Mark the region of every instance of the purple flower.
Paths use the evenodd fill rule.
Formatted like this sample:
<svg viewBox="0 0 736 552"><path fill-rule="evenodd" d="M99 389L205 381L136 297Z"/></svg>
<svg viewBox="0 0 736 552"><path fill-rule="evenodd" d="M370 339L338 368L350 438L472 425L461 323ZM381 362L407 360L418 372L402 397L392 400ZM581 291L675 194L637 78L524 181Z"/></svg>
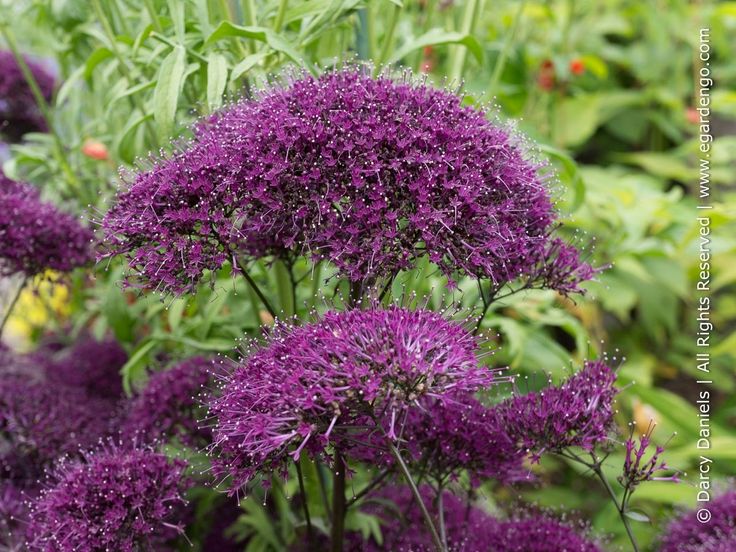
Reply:
<svg viewBox="0 0 736 552"><path fill-rule="evenodd" d="M151 169L137 174L103 220L109 255L124 254L144 286L180 292L191 290L208 270L216 270L227 260L274 256L289 260L302 253L334 263L342 275L355 282L372 282L410 267L417 258L427 255L449 278L465 274L491 281L495 289L520 277L567 292L577 291L580 280L592 276L591 268L579 261L575 249L551 238L555 215L541 165L531 160L511 131L490 122L483 111L463 106L460 97L405 78L371 78L366 68L346 68L315 77L306 76L237 103L196 126L194 141L174 156L156 162Z"/></svg>
<svg viewBox="0 0 736 552"><path fill-rule="evenodd" d="M617 392L613 385L616 377L615 372L601 361L586 362L583 369L558 387L551 386L539 391L507 399L494 408L499 421L514 442L532 454L532 458L538 460L543 452L560 452L569 447L580 447L590 452L596 443L604 441L611 431L613 422L613 400Z"/></svg>
<svg viewBox="0 0 736 552"><path fill-rule="evenodd" d="M455 478L462 472L467 471L474 486L480 484L481 480L493 478L506 484L530 479L529 471L524 469L522 465L524 454L509 437L492 409L485 406L469 394L421 400L419 406L408 411L405 420L396 431L404 448L409 451L406 459L427 473L436 481L444 483ZM355 447L351 452L352 457L375 464L393 464L393 457L382 447L378 432L369 435L366 447Z"/></svg>
<svg viewBox="0 0 736 552"><path fill-rule="evenodd" d="M357 534L348 535L348 540L353 546L348 549L365 552L375 552L387 550L394 552L433 552L435 548L419 507L409 488L404 486L390 486L373 495L362 508L364 512L378 516L381 522L382 544L377 543L372 539L364 542ZM486 544L488 536L497 524L496 520L481 510L465 502L450 492L444 491L442 495L443 511L447 537L448 551L453 552L496 552L501 549L489 548ZM419 488L424 502L432 516L437 520L438 514L436 492L426 484Z"/></svg>
<svg viewBox="0 0 736 552"><path fill-rule="evenodd" d="M123 395L122 378L119 371L128 359L127 354L118 342L113 339L97 341L91 337L82 337L67 349L63 350L53 358L52 362L47 364L46 375L48 380L57 384L69 386L84 390L91 396L113 399L118 399Z"/></svg>
<svg viewBox="0 0 736 552"><path fill-rule="evenodd" d="M710 520L704 523L699 520L694 510L687 511L671 522L664 531L660 540L659 552L724 552L734 549L733 545L736 541L736 491L732 490L709 502L708 509L711 515Z"/></svg>
<svg viewBox="0 0 736 552"><path fill-rule="evenodd" d="M506 552L600 552L601 548L587 537L581 530L570 523L558 520L547 515L534 515L528 517L503 521L496 524L491 531L487 531L483 551Z"/></svg>
<svg viewBox="0 0 736 552"><path fill-rule="evenodd" d="M296 459L305 447L311 454L319 454L330 442L347 447L352 433L361 432L367 421L389 439L396 439L400 420L407 408L423 397L436 398L451 392L471 392L492 381L492 371L479 366L476 355L477 341L461 324L450 322L437 313L391 307L386 310L372 308L365 311L329 312L319 321L303 326L276 325L265 346L259 348L223 379L221 394L210 403L210 414L217 420L214 432L215 472L233 477L233 490L244 486L256 472L283 469L290 454Z"/></svg>
<svg viewBox="0 0 736 552"><path fill-rule="evenodd" d="M7 481L2 481L0 484L0 550L12 552L15 551L22 551L24 548L25 536L25 529L28 519L28 514L27 501L29 498L29 493L18 487L14 483Z"/></svg>
<svg viewBox="0 0 736 552"><path fill-rule="evenodd" d="M8 276L22 272L27 278L42 273L48 269L64 272L70 271L91 261L92 257L91 247L92 233L80 224L77 218L58 210L53 204L41 201L38 193L31 185L12 181L0 172L0 276Z"/></svg>
<svg viewBox="0 0 736 552"><path fill-rule="evenodd" d="M170 460L164 455L148 450L126 450L113 447L90 455L82 462L62 463L56 475L56 480L32 505L28 544L30 549L47 551L66 550L86 551L111 550L126 552L151 548L152 541L174 537L183 530L176 526L175 516L179 506L185 503L182 497L184 461Z"/></svg>
<svg viewBox="0 0 736 552"><path fill-rule="evenodd" d="M47 132L47 125L29 86L16 60L11 51L0 51L0 133L10 142L19 142L23 135L29 132ZM26 56L25 60L47 103L51 101L55 84L54 79L42 66L30 60Z"/></svg>
<svg viewBox="0 0 736 552"><path fill-rule="evenodd" d="M44 381L28 382L21 376L0 376L0 433L5 441L0 461L4 477L20 481L29 481L36 478L60 456L78 453L80 449L94 445L99 439L109 434L117 412L116 405L106 400L90 397L81 390L61 386Z"/></svg>
<svg viewBox="0 0 736 552"><path fill-rule="evenodd" d="M201 429L198 424L201 402L198 396L203 392L210 379L213 362L202 357L195 357L181 362L173 367L159 372L152 373L147 385L131 402L123 427L123 434L148 443L175 438L179 439L182 443L192 446L209 442L210 431Z"/></svg>
<svg viewBox="0 0 736 552"><path fill-rule="evenodd" d="M655 425L651 424L645 433L638 437L638 444L633 435L633 427L632 433L625 443L626 456L624 460L623 473L618 479L621 485L625 487L628 493L632 493L637 486L644 482L654 480L679 482L678 473L665 477L656 476L657 473L670 470L667 464L659 459L665 449L661 446L656 446L654 451L650 453L649 458L645 460L651 441L651 435Z"/></svg>

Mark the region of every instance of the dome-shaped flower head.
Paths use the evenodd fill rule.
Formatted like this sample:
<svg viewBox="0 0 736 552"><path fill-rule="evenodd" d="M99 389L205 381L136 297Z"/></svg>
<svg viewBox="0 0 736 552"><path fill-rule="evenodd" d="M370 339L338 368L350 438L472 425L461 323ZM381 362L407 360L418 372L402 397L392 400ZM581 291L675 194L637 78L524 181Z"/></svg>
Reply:
<svg viewBox="0 0 736 552"><path fill-rule="evenodd" d="M365 311L329 312L320 321L302 326L276 325L265 344L223 378L221 393L210 402L210 413L217 423L214 431L215 467L220 473L232 475L235 490L244 485L259 470L272 471L283 467L290 453L296 458L306 445L311 453L320 453L331 439L334 444L349 436L350 428L357 425L365 426L366 418L389 439L395 439L401 415L421 397L441 397L450 392L474 391L492 380L492 371L479 366L476 355L477 341L465 327L433 312L390 307L386 311L374 308Z"/></svg>
<svg viewBox="0 0 736 552"><path fill-rule="evenodd" d="M179 532L176 515L184 503L184 462L170 459L163 455L149 450L126 449L111 447L89 455L84 461L61 464L53 482L32 505L28 545L31 550L75 550L82 551L111 550L123 552L152 549L152 542L173 537Z"/></svg>
<svg viewBox="0 0 736 552"><path fill-rule="evenodd" d="M551 386L538 391L507 399L494 408L500 423L514 442L532 454L532 458L537 461L543 452L560 452L569 447L580 447L591 452L595 444L605 440L611 431L613 423L613 401L617 392L614 386L616 376L614 371L601 361L586 362L583 369L571 377L559 387Z"/></svg>
<svg viewBox="0 0 736 552"><path fill-rule="evenodd" d="M92 234L88 229L81 225L78 219L71 215L60 211L52 204L41 200L38 193L31 185L12 181L0 172L0 276L8 276L18 273L31 277L50 269L62 272L70 271L89 262L92 258L91 244Z"/></svg>
<svg viewBox="0 0 736 552"><path fill-rule="evenodd" d="M562 521L544 514L498 522L491 531L486 531L484 551L505 552L601 552L601 548L585 534L584 528L578 527L570 522Z"/></svg>
<svg viewBox="0 0 736 552"><path fill-rule="evenodd" d="M397 431L401 438L402 448L408 451L406 460L418 466L435 480L443 483L455 478L462 472L467 472L474 486L483 480L492 478L507 483L530 480L529 470L522 466L524 454L510 438L492 409L484 405L468 393L439 398L426 398L419 402L419 406L408 411L405 420ZM352 437L356 442L366 438L365 446L355 446L350 453L353 458L374 464L393 464L394 460L389 451L380 447L380 435L376 432L366 435Z"/></svg>
<svg viewBox="0 0 736 552"><path fill-rule="evenodd" d="M577 290L578 283L592 274L571 247L549 237L556 219L545 177L512 131L491 121L482 110L464 106L458 95L404 78L372 78L366 68L349 68L291 80L224 109L196 127L194 140L181 152L136 175L103 221L110 254L125 254L145 286L187 291L201 279L204 269L217 269L229 258L247 259L272 255L287 259L303 254L332 262L351 281L368 283L411 267L416 258L426 255L450 278L465 274L492 281L495 288L522 276L565 292Z"/></svg>
<svg viewBox="0 0 736 552"><path fill-rule="evenodd" d="M91 396L112 399L120 398L123 393L122 378L119 371L128 359L127 354L118 342L111 338L100 341L88 336L84 336L68 348L63 350L54 357L53 362L49 363L46 368L47 379L52 382L85 390Z"/></svg>
<svg viewBox="0 0 736 552"><path fill-rule="evenodd" d="M16 374L0 375L0 432L4 441L0 462L3 477L22 482L35 479L60 456L77 454L79 450L93 445L101 438L110 433L112 422L117 412L115 404L107 400L91 397L83 390L62 386L45 381L26 381L25 377Z"/></svg>
<svg viewBox="0 0 736 552"><path fill-rule="evenodd" d="M201 395L210 381L213 365L212 361L201 357L193 357L165 370L152 373L144 389L131 401L123 428L124 434L143 442L153 442L175 438L188 445L206 444L209 440L210 430L199 428L199 423L202 401Z"/></svg>
<svg viewBox="0 0 736 552"><path fill-rule="evenodd" d="M710 501L707 508L711 515L710 521L701 522L695 510L688 510L671 522L664 531L660 540L659 552L723 552L736 549L732 546L736 541L736 491L732 490Z"/></svg>
<svg viewBox="0 0 736 552"><path fill-rule="evenodd" d="M380 517L383 543L379 544L372 539L363 542L357 534L348 535L348 541L353 545L348 549L366 552L375 552L389 550L393 552L433 552L436 548L427 527L418 504L409 488L404 486L389 486L372 494L360 510ZM449 552L480 552L497 551L486 545L486 536L492 531L498 522L480 509L469 504L450 492L444 491L442 495L442 506ZM434 519L438 519L438 503L435 491L427 485L422 485L419 490L425 505Z"/></svg>
<svg viewBox="0 0 736 552"><path fill-rule="evenodd" d="M30 132L43 132L47 131L47 126L29 85L11 51L0 51L0 135L4 136L7 141L18 142L24 134ZM49 103L52 97L55 83L53 77L39 64L24 58L45 100Z"/></svg>

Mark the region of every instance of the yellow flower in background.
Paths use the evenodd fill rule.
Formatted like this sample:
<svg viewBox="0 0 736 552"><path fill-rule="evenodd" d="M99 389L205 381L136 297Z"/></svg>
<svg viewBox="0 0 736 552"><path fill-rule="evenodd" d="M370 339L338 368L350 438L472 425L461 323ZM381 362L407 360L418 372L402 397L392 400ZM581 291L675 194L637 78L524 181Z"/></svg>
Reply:
<svg viewBox="0 0 736 552"><path fill-rule="evenodd" d="M31 348L34 331L47 325L50 321L65 318L69 315L70 309L69 300L70 296L68 287L59 281L58 274L50 271L36 277L30 282L26 284L13 308L3 332L2 340L14 349L20 351L25 351Z"/></svg>

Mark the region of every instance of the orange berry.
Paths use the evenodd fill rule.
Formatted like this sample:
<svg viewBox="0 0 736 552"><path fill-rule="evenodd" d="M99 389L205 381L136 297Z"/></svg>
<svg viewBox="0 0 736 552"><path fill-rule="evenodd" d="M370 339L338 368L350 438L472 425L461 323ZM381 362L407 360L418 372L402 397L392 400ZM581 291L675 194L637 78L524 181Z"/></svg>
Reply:
<svg viewBox="0 0 736 552"><path fill-rule="evenodd" d="M580 59L573 59L569 65L570 72L575 75L582 75L585 71L585 66L584 62Z"/></svg>
<svg viewBox="0 0 736 552"><path fill-rule="evenodd" d="M84 155L93 159L100 160L109 160L109 155L107 147L103 143L93 139L89 139L84 142L81 150Z"/></svg>

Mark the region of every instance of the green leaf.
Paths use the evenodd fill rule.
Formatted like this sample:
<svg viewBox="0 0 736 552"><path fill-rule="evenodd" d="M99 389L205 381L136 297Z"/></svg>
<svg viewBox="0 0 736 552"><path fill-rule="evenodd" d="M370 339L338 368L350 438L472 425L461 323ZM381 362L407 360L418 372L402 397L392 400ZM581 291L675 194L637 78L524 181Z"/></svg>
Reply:
<svg viewBox="0 0 736 552"><path fill-rule="evenodd" d="M87 59L84 66L84 78L89 81L96 67L103 61L109 58L113 57L113 53L108 47L98 47Z"/></svg>
<svg viewBox="0 0 736 552"><path fill-rule="evenodd" d="M150 114L141 115L137 110L131 114L131 116L120 134L120 138L115 147L118 157L127 163L133 163L136 155L139 150L136 143L138 136L138 131L141 125L154 117Z"/></svg>
<svg viewBox="0 0 736 552"><path fill-rule="evenodd" d="M146 340L133 353L120 371L122 376L124 389L127 394L131 394L133 386L136 382L141 380L145 374L146 365L151 351L157 343L155 340Z"/></svg>
<svg viewBox="0 0 736 552"><path fill-rule="evenodd" d="M452 32L447 32L440 28L433 28L422 35L406 43L393 54L386 63L391 64L395 63L414 51L421 49L427 46L432 46L450 44L457 44L464 45L474 56L481 63L483 59L483 49L480 43L475 37L468 33Z"/></svg>
<svg viewBox="0 0 736 552"><path fill-rule="evenodd" d="M153 96L153 114L158 128L159 138L165 138L171 135L186 66L186 55L183 46L176 46L162 62Z"/></svg>
<svg viewBox="0 0 736 552"><path fill-rule="evenodd" d="M562 99L556 106L554 117L554 128L555 142L564 147L577 146L592 136L598 126L600 101L597 95L582 95L575 97Z"/></svg>
<svg viewBox="0 0 736 552"><path fill-rule="evenodd" d="M228 81L228 64L226 58L221 54L217 53L213 53L208 56L207 69L207 101L208 107L211 111L219 108L222 104L222 97Z"/></svg>
<svg viewBox="0 0 736 552"><path fill-rule="evenodd" d="M259 52L247 56L232 69L230 77L231 81L234 81L246 73L265 58L268 56L268 52Z"/></svg>
<svg viewBox="0 0 736 552"><path fill-rule="evenodd" d="M630 510L623 513L625 516L633 520L646 523L650 522L650 518L646 514L638 512L639 511Z"/></svg>
<svg viewBox="0 0 736 552"><path fill-rule="evenodd" d="M204 43L205 48L210 46L222 39L231 38L246 38L265 43L273 50L284 54L293 61L302 65L306 64L299 52L281 35L265 27L253 26L238 26L224 20L207 38Z"/></svg>
<svg viewBox="0 0 736 552"><path fill-rule="evenodd" d="M570 211L574 212L581 206L585 198L585 187L583 179L576 163L567 153L555 147L544 144L539 144L540 151L558 162L562 169L560 176L563 182L568 182L573 192L573 197Z"/></svg>

